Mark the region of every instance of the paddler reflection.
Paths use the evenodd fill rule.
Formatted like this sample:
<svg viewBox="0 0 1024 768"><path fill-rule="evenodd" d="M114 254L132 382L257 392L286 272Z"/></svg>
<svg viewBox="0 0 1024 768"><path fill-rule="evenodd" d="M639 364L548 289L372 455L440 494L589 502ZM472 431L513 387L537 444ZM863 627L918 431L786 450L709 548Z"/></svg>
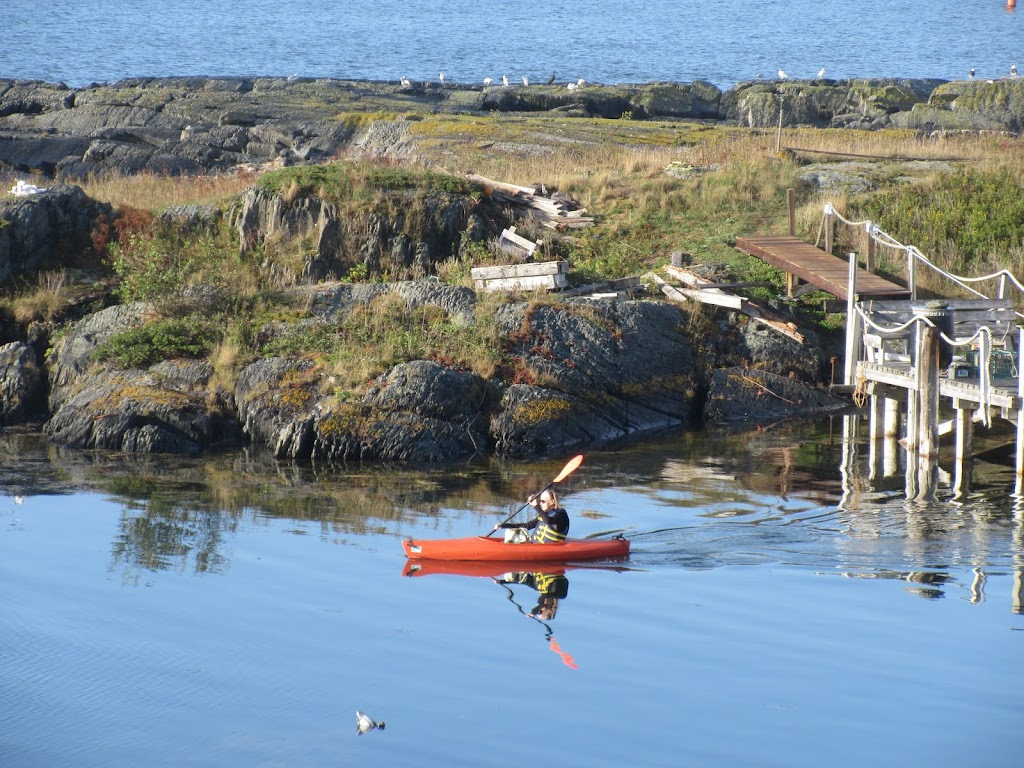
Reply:
<svg viewBox="0 0 1024 768"><path fill-rule="evenodd" d="M524 614L531 618L535 618L541 621L549 621L555 618L560 600L567 597L569 582L568 578L562 573L526 572L508 572L494 580L500 584L522 584L534 589L538 594L537 604L531 612Z"/></svg>
<svg viewBox="0 0 1024 768"><path fill-rule="evenodd" d="M521 614L541 624L545 629L545 637L552 651L559 656L563 664L575 670L578 666L572 656L563 650L554 637L553 630L547 622L555 618L560 600L567 597L569 581L562 570L552 572L508 572L498 577L493 578L494 582L504 587L508 593L507 598ZM537 604L528 614L515 599L515 593L508 584L525 585L533 589L538 593Z"/></svg>

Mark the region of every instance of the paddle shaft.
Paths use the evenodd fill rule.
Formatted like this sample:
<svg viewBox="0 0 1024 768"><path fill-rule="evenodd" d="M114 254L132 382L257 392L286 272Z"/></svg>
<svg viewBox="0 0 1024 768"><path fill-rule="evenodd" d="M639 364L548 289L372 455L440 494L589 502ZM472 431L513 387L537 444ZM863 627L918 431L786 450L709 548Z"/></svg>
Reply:
<svg viewBox="0 0 1024 768"><path fill-rule="evenodd" d="M540 491L532 495L532 498L537 498L557 483L562 481L578 468L582 463L583 459L583 455L578 455L567 463L560 473L544 488ZM526 507L530 505L528 501L488 533L485 537L490 537L496 530L522 512Z"/></svg>

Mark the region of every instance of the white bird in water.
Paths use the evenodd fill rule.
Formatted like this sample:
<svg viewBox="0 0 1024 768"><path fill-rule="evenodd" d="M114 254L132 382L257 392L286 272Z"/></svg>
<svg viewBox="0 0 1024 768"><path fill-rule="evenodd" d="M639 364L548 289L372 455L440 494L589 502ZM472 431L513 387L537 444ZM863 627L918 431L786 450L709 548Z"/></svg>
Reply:
<svg viewBox="0 0 1024 768"><path fill-rule="evenodd" d="M375 721L367 715L360 711L356 711L356 716L357 734L359 735L375 729L385 730L385 723L382 721Z"/></svg>
<svg viewBox="0 0 1024 768"><path fill-rule="evenodd" d="M502 77L503 85L508 87L509 83L509 79L507 75L503 75Z"/></svg>
<svg viewBox="0 0 1024 768"><path fill-rule="evenodd" d="M17 504L23 504L24 500L23 496L16 495L14 498L14 503Z"/></svg>
<svg viewBox="0 0 1024 768"><path fill-rule="evenodd" d="M823 78L825 75L826 70L823 66L818 72L818 78Z"/></svg>
<svg viewBox="0 0 1024 768"><path fill-rule="evenodd" d="M490 86L493 82L492 78L488 77L485 77L483 81L484 86Z"/></svg>
<svg viewBox="0 0 1024 768"><path fill-rule="evenodd" d="M529 86L529 78L526 76L522 76L522 81L524 86Z"/></svg>
<svg viewBox="0 0 1024 768"><path fill-rule="evenodd" d="M404 76L400 78L400 85L403 87L409 87L411 84L410 80L406 77L404 77Z"/></svg>
<svg viewBox="0 0 1024 768"><path fill-rule="evenodd" d="M788 77L787 73L782 69L779 69L777 74L779 79L786 80Z"/></svg>

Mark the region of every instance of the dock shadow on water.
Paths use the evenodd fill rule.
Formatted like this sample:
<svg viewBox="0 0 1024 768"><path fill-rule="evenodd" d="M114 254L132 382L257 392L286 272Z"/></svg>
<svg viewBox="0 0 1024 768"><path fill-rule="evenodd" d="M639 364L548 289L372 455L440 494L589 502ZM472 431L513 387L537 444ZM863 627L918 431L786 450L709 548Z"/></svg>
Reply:
<svg viewBox="0 0 1024 768"><path fill-rule="evenodd" d="M913 500L891 474L873 474L863 438L836 419L748 431L670 434L586 453L584 463L558 487L575 538L628 537L631 553L622 561L534 565L405 561L402 540L483 536L553 478L569 455L528 462L485 460L455 467L310 466L244 452L194 459L69 452L23 432L0 433L0 581L7 586L0 636L8 650L1 661L0 762L17 766L346 765L504 766L509 764L858 766L943 762L1013 766L1023 639L1024 503L1012 497L1013 468L979 461L969 493L957 495L939 472L933 499ZM552 739L512 738L543 696L562 721ZM369 739L353 736L354 710L389 725ZM833 750L839 725L872 736ZM933 725L957 720L956 734Z"/></svg>

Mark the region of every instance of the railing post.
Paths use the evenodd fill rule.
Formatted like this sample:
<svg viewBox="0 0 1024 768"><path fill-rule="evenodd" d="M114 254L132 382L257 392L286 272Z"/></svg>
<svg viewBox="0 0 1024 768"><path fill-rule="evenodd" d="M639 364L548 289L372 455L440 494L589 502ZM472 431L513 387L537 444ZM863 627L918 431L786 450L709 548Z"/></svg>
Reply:
<svg viewBox="0 0 1024 768"><path fill-rule="evenodd" d="M907 268L907 281L910 294L910 300L916 300L916 258L912 247L906 248Z"/></svg>
<svg viewBox="0 0 1024 768"><path fill-rule="evenodd" d="M849 387L855 383L857 363L859 359L861 346L860 318L857 309L857 272L858 260L855 253L851 253L849 257L847 309L847 326L844 367L844 384Z"/></svg>
<svg viewBox="0 0 1024 768"><path fill-rule="evenodd" d="M1024 494L1024 371L1021 366L1024 362L1024 328L1024 323L1018 325L1017 365L1018 371L1018 405L1016 431L1015 462L1015 493L1018 497Z"/></svg>
<svg viewBox="0 0 1024 768"><path fill-rule="evenodd" d="M873 235L873 223L868 221L865 226L865 230L867 234L867 244L865 268L868 273L875 274L875 268L876 244Z"/></svg>
<svg viewBox="0 0 1024 768"><path fill-rule="evenodd" d="M827 204L824 213L824 249L827 254L832 255L833 243L833 209L831 204Z"/></svg>
<svg viewBox="0 0 1024 768"><path fill-rule="evenodd" d="M794 237L796 236L795 218L795 190L792 188L788 188L786 192L787 201L788 223L788 232L789 236Z"/></svg>

